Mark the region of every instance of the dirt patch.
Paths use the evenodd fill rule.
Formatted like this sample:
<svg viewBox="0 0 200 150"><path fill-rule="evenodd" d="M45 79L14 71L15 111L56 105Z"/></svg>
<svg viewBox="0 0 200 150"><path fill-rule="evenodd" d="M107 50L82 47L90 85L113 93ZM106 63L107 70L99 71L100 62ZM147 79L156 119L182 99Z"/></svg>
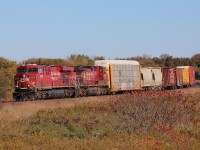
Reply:
<svg viewBox="0 0 200 150"><path fill-rule="evenodd" d="M29 117L33 115L41 109L48 109L57 108L70 107L84 103L95 101L103 101L108 100L110 96L96 96L94 97L88 97L78 98L60 99L56 99L48 100L36 101L18 102L0 103L0 119L7 120L14 120L22 118L26 118Z"/></svg>

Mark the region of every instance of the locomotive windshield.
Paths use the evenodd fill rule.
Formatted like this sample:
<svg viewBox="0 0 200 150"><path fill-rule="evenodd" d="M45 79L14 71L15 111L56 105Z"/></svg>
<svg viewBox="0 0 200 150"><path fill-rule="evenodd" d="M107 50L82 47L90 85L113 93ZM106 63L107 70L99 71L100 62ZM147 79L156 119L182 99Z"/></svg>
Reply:
<svg viewBox="0 0 200 150"><path fill-rule="evenodd" d="M38 72L38 68L28 68L28 72L31 73L37 73Z"/></svg>
<svg viewBox="0 0 200 150"><path fill-rule="evenodd" d="M17 73L26 73L27 69L25 68L19 68L18 70L17 68Z"/></svg>

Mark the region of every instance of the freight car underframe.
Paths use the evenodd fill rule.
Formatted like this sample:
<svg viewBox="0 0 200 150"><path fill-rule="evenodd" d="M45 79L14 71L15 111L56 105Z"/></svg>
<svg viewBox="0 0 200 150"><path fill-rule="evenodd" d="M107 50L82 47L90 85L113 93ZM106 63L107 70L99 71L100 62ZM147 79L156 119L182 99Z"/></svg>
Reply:
<svg viewBox="0 0 200 150"><path fill-rule="evenodd" d="M14 100L18 101L35 100L39 99L40 100L44 99L59 98L65 98L76 97L80 97L96 95L105 95L109 93L110 93L110 91L107 85L101 85L103 86L96 85L98 86L89 86L71 87L63 87L47 88L43 88L25 89L16 89L13 95Z"/></svg>

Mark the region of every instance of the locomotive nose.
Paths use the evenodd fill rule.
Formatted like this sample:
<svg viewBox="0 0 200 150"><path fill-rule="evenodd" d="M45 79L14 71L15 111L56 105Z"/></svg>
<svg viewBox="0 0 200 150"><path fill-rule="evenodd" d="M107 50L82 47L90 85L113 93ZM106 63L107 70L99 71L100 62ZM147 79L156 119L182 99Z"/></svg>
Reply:
<svg viewBox="0 0 200 150"><path fill-rule="evenodd" d="M28 80L26 75L24 74L20 76L15 78L15 87L18 88L22 89L27 88L28 84L27 85L27 80Z"/></svg>

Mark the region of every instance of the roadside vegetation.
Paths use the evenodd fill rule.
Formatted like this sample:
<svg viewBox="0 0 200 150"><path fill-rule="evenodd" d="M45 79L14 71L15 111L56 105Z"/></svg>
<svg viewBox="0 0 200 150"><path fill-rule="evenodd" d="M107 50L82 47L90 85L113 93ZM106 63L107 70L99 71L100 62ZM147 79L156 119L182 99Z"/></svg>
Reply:
<svg viewBox="0 0 200 150"><path fill-rule="evenodd" d="M7 100L12 99L12 94L14 87L14 76L16 72L16 66L17 66L16 62L0 57L0 100Z"/></svg>
<svg viewBox="0 0 200 150"><path fill-rule="evenodd" d="M198 149L200 146L200 93L196 92L195 94L191 95L183 93L180 91L149 91L147 92L135 93L112 96L110 100L105 102L96 102L86 103L72 107L67 108L45 109L39 110L36 115L30 117L25 119L22 118L14 121L0 121L0 149L99 149L170 149Z"/></svg>

